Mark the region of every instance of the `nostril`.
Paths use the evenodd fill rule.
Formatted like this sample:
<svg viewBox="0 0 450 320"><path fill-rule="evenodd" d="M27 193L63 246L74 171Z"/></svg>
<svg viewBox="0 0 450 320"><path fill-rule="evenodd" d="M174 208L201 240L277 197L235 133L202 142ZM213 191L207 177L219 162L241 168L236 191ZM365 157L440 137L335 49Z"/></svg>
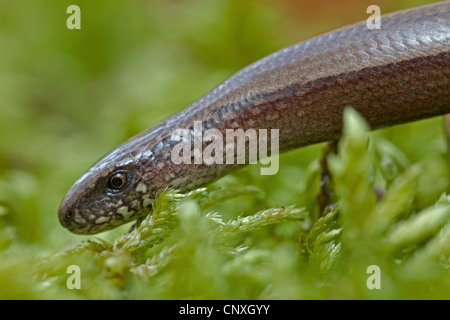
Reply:
<svg viewBox="0 0 450 320"><path fill-rule="evenodd" d="M72 209L68 209L65 213L65 217L68 219L72 219L74 216L74 211Z"/></svg>

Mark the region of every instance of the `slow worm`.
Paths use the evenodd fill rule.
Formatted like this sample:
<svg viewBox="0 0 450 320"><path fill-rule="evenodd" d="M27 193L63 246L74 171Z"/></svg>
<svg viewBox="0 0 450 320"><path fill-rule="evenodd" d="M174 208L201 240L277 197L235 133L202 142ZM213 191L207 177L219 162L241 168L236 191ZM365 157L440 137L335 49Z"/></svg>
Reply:
<svg viewBox="0 0 450 320"><path fill-rule="evenodd" d="M171 159L171 150L177 142L170 138L176 128L194 129L194 121L201 121L203 130L214 128L225 134L226 129L279 129L279 152L337 138L342 130L342 115L345 107L350 106L357 110L374 129L450 113L449 77L450 73L450 0L381 16L381 29L368 29L365 21L320 35L278 51L244 68L182 111L128 140L91 167L70 189L60 205L59 218L62 225L74 233L91 234L107 230L150 213L152 198L167 187L185 191L204 185L242 166L226 164L175 164Z"/></svg>

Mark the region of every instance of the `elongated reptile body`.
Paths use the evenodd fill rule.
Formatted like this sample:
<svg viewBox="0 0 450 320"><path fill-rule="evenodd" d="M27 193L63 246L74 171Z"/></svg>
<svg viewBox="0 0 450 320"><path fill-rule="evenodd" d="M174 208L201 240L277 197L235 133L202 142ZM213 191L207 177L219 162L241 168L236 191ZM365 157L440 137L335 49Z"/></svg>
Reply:
<svg viewBox="0 0 450 320"><path fill-rule="evenodd" d="M174 164L171 160L171 151L177 142L170 139L176 128L193 129L194 121L201 121L204 131L214 127L224 134L226 129L279 129L279 152L337 138L342 130L342 115L345 107L350 106L357 110L374 129L450 113L450 2L446 1L381 16L381 29L368 29L365 21L314 37L276 52L250 65L237 73L182 111L125 142L89 169L69 190L59 209L59 218L63 226L76 233L91 234L109 229L150 213L152 198L167 187L185 191L204 185L242 166L226 164Z"/></svg>

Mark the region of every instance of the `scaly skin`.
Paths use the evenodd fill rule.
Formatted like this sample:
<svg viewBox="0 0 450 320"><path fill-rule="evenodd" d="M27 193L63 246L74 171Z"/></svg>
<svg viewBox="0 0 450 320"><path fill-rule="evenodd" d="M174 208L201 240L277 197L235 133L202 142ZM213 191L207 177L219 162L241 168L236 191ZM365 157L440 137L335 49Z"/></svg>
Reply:
<svg viewBox="0 0 450 320"><path fill-rule="evenodd" d="M343 109L349 105L360 112L373 129L450 113L450 1L445 1L383 16L381 30L368 30L365 21L314 37L276 52L243 69L182 111L125 142L97 163L74 184L61 203L59 217L61 224L74 233L91 234L107 230L150 213L152 198L167 187L185 191L204 185L242 166L225 164L174 164L170 157L173 146L179 142L171 141L172 132L178 128L193 129L194 121L201 121L205 130L215 128L224 134L226 129L279 129L279 152L337 138L341 132ZM108 187L108 180L118 172L128 181L118 191Z"/></svg>

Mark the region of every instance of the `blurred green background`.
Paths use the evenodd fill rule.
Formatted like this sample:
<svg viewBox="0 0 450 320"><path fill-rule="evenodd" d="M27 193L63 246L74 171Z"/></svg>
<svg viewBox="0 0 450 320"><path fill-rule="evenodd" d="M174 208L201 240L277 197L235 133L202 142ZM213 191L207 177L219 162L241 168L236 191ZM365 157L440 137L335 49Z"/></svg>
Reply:
<svg viewBox="0 0 450 320"><path fill-rule="evenodd" d="M243 67L282 47L325 31L367 18L366 9L370 4L378 4L384 13L433 1L411 1L321 0L309 1L281 0L164 0L132 1L0 0L0 217L2 225L0 249L13 245L21 245L23 255L33 255L61 249L67 245L88 238L71 234L59 225L57 214L59 203L70 186L93 163L123 141L184 108ZM314 208L315 204L305 198L304 178L308 165L319 158L321 144L290 152L281 157L279 174L263 178L253 166L218 181L219 185L256 185L267 193L263 203L229 201L225 206L229 212L255 212L254 207L259 208L294 204ZM374 134L387 138L400 148L412 163L425 160L430 173L423 177L421 198L423 206L432 204L444 190L448 190L448 165L444 156L447 150L441 117L379 131ZM66 8L73 3L81 7L81 30L68 30ZM112 239L128 228L124 228L99 235L106 239Z"/></svg>

